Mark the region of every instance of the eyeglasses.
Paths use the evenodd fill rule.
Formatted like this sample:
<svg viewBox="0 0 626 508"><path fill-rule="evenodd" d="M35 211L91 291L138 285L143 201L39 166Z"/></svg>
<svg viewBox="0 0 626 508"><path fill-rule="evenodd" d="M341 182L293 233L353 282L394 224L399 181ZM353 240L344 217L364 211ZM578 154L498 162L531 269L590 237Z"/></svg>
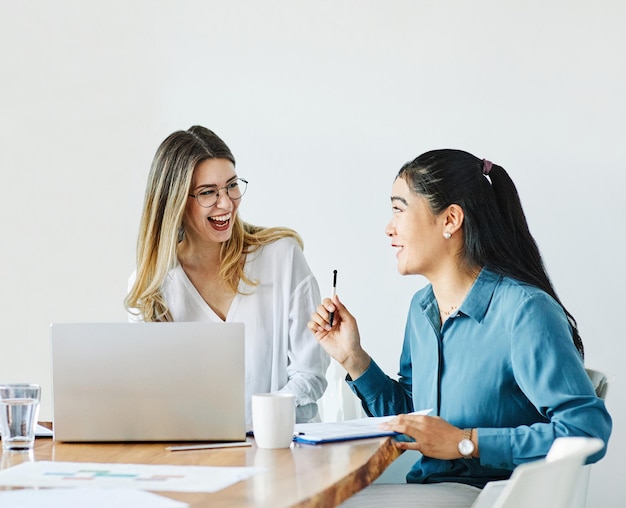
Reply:
<svg viewBox="0 0 626 508"><path fill-rule="evenodd" d="M242 178L237 178L229 183L225 186L220 188L212 187L208 187L204 188L196 194L189 194L188 197L195 198L200 206L206 208L210 208L214 206L219 199L220 193L221 190L225 190L229 198L234 201L239 199L246 193L248 181Z"/></svg>

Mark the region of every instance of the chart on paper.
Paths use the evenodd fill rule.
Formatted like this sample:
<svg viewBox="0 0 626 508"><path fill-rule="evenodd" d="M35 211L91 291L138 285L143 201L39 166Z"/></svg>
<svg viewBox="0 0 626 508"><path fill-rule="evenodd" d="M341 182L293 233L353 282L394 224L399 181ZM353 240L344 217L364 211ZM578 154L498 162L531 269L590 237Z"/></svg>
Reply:
<svg viewBox="0 0 626 508"><path fill-rule="evenodd" d="M264 470L256 467L224 467L127 464L110 464L40 461L25 463L0 471L0 486L19 487L119 487L158 491L199 492L213 492L234 484Z"/></svg>

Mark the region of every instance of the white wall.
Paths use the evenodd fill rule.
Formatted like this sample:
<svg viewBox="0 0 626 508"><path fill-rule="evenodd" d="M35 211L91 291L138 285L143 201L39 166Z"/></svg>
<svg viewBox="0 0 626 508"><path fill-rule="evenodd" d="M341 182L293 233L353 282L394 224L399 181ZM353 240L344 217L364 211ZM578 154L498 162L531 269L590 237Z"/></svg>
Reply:
<svg viewBox="0 0 626 508"><path fill-rule="evenodd" d="M0 0L0 213L2 229L0 313L0 381L32 380L45 386L42 419L51 418L48 326L51 321L125 321L123 306L127 276L133 270L135 239L148 167L156 147L172 131L200 123L218 131L238 157L238 172L252 182L241 210L245 219L261 225L291 225L304 235L306 254L324 292L328 293L333 269L339 269L339 294L359 319L365 346L388 372L395 375L406 313L411 294L425 282L419 278L400 278L384 227L391 213L388 200L392 179L402 163L429 149L444 147L463 148L505 166L516 181L531 227L562 299L578 319L587 350L587 364L615 375L607 403L616 424L607 457L593 468L590 506L625 506L626 498L620 475L624 437L626 383L620 367L626 348L619 316L623 305L624 270L625 98L626 3L619 1L418 1L236 1L70 0L17 2Z"/></svg>

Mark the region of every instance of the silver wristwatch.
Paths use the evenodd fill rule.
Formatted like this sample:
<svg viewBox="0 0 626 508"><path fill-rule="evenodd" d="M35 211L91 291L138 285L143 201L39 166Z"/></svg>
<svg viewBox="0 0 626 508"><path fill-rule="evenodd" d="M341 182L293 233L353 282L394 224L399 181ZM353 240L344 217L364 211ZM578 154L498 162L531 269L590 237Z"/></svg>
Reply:
<svg viewBox="0 0 626 508"><path fill-rule="evenodd" d="M458 445L458 449L460 453L463 457L470 460L475 449L475 446L471 439L472 431L471 427L464 429L463 438Z"/></svg>

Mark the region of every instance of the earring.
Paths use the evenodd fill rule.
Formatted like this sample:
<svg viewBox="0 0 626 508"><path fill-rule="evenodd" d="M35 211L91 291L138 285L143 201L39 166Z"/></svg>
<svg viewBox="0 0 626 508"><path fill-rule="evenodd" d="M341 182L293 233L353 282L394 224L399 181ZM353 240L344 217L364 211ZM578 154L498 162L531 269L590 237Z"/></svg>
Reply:
<svg viewBox="0 0 626 508"><path fill-rule="evenodd" d="M450 232L446 231L443 233L443 237L446 239L450 239L452 235Z"/></svg>
<svg viewBox="0 0 626 508"><path fill-rule="evenodd" d="M178 241L180 244L184 238L184 227L182 226L180 226L178 233Z"/></svg>

